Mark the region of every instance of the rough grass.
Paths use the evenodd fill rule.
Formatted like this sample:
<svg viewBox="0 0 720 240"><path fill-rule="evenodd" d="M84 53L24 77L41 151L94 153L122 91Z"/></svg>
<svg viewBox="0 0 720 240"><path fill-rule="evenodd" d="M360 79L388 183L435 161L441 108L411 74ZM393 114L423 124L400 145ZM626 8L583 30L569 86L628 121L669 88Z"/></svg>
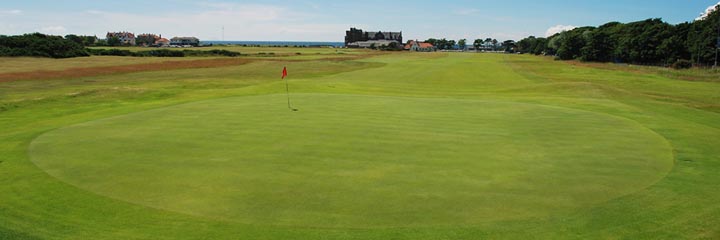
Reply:
<svg viewBox="0 0 720 240"><path fill-rule="evenodd" d="M198 47L192 48L161 48L172 50L181 51L186 49L191 50L225 50L253 55L263 54L268 55L270 54L282 56L295 55L299 53L302 55L325 55L348 54L364 54L369 53L369 50L361 49L342 49L338 48L316 47L299 48L293 47L245 47L237 45L227 45L223 46ZM132 52L151 50L156 48L134 47L91 47L98 49L111 49L113 48L134 51Z"/></svg>
<svg viewBox="0 0 720 240"><path fill-rule="evenodd" d="M714 82L687 81L671 74L568 64L531 56L480 54L419 54L401 53L347 61L260 61L242 65L210 68L140 72L37 81L31 80L0 83L0 234L5 238L50 239L474 239L720 239L720 194L716 193L720 180L720 117L717 106L720 87ZM276 164L253 161L259 169L272 170L247 172L236 178L210 172L235 172L209 160L186 165L160 164L164 159L110 163L128 173L123 177L101 162L86 172L92 155L117 156L100 150L121 146L150 147L152 139L183 140L162 128L174 126L196 142L179 141L239 157L274 159ZM302 148L285 149L284 158L263 155L272 144L247 143L263 151L246 151L232 141L269 141L284 136L269 126L297 124L287 137L314 136L293 142ZM54 171L40 160L59 156L40 152L40 144L68 144L68 150L82 143L98 148L81 148L89 153L69 160ZM476 149L447 141L465 139L471 143L491 138L481 133L510 131L512 137L499 137L492 143L540 144L532 151L497 151L508 144ZM471 165L466 154L491 154L497 161L525 159L546 149L548 155L536 156L543 164ZM290 68L290 86L296 94L299 113L287 112L281 98L285 87L278 77L282 65ZM307 158L308 166L287 163L297 155L347 159L338 165ZM240 179L244 176L276 188L239 184L213 190L212 185ZM662 171L641 171L672 154L673 167L662 177ZM490 190L473 181L494 176L511 187ZM192 145L167 150L166 154L193 158ZM531 172L532 181L502 180L514 171ZM229 130L248 126L265 126L237 136L221 130L224 123ZM128 140L134 128L137 134L160 134L135 143ZM112 138L113 130L102 124L116 124L117 144L99 141ZM381 159L413 163L405 171L389 162ZM505 102L507 107L457 103ZM127 174L159 177L144 182ZM169 188L172 182L186 182L188 187ZM209 119L192 126L190 117ZM137 152L130 149L116 155L121 158ZM448 159L466 164L443 163L432 159ZM389 142L371 141L372 136L381 136ZM173 177L173 168L189 174ZM193 130L187 126L210 128L214 131ZM462 120L475 118L492 125ZM285 178L265 178L278 172ZM482 173L471 166L492 169ZM550 175L540 173L548 169L558 170ZM222 139L222 144L202 147ZM155 197L143 194L157 190ZM221 119L224 114L237 122ZM455 157L437 158L438 153ZM193 192L207 193L193 198ZM334 114L325 106L341 112Z"/></svg>

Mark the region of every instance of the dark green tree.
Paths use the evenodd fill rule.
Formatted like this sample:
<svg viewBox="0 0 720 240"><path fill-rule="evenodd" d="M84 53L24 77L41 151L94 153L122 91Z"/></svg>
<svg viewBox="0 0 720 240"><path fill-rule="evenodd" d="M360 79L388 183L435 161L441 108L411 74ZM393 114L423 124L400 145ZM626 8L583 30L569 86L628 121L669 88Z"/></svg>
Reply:
<svg viewBox="0 0 720 240"><path fill-rule="evenodd" d="M455 49L456 43L456 41L454 40L448 40L446 43L446 47L445 49L451 50Z"/></svg>
<svg viewBox="0 0 720 240"><path fill-rule="evenodd" d="M108 46L120 46L122 44L119 38L117 37L111 37L107 39L106 42Z"/></svg>
<svg viewBox="0 0 720 240"><path fill-rule="evenodd" d="M517 46L514 40L506 40L501 43L501 50L508 53L514 53Z"/></svg>
<svg viewBox="0 0 720 240"><path fill-rule="evenodd" d="M479 50L483 44L485 42L481 39L475 39L473 43L473 47L474 47L476 51L480 51Z"/></svg>
<svg viewBox="0 0 720 240"><path fill-rule="evenodd" d="M609 35L605 32L600 29L593 31L589 32L585 39L586 43L584 47L582 47L581 51L581 55L580 59L584 61L594 61L605 62L613 60L612 54L614 49L614 46Z"/></svg>
<svg viewBox="0 0 720 240"><path fill-rule="evenodd" d="M72 34L70 34L65 36L65 39L75 42L82 45L83 43L83 39L79 36Z"/></svg>
<svg viewBox="0 0 720 240"><path fill-rule="evenodd" d="M52 36L39 33L35 33L31 34L28 34L16 36L0 36L0 56L25 56L42 57L63 58L67 58L84 56L88 56L86 49L80 44L74 41L69 40L59 36Z"/></svg>

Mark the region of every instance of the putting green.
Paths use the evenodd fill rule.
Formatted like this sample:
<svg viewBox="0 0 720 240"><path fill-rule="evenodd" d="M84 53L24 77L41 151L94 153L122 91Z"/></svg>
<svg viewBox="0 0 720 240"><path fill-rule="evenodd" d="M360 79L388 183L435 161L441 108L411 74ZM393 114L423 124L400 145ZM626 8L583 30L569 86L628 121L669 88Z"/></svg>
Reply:
<svg viewBox="0 0 720 240"><path fill-rule="evenodd" d="M293 97L300 112L292 112L285 108L285 95L229 98L185 104L73 125L45 133L31 142L30 153L33 162L52 176L91 192L141 205L215 219L253 224L316 227L350 227L354 228L463 225L476 225L484 222L531 218L566 213L593 206L649 186L665 176L673 164L672 151L665 139L633 121L608 115L559 107L507 102L317 94L300 94Z"/></svg>

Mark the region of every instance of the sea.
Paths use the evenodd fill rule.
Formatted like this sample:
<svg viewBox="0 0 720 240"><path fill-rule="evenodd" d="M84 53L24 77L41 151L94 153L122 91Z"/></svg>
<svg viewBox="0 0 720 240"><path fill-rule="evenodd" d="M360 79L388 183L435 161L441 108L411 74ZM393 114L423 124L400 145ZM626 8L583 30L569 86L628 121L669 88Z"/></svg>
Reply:
<svg viewBox="0 0 720 240"><path fill-rule="evenodd" d="M315 42L293 41L201 41L201 45L250 45L273 46L294 46L317 47L324 46L339 47L343 47L345 42Z"/></svg>

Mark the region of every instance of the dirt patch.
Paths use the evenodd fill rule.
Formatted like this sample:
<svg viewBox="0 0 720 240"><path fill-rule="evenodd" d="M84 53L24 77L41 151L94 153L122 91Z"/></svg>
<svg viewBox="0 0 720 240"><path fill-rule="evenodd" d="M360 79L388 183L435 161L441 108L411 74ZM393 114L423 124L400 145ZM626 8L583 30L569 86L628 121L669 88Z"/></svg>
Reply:
<svg viewBox="0 0 720 240"><path fill-rule="evenodd" d="M0 73L0 82L5 82L21 80L51 79L64 78L75 78L102 75L116 74L136 72L170 70L201 68L209 68L231 66L246 64L255 61L250 59L230 58L225 58L221 59L206 59L186 61L169 61L156 63L138 64L104 67L70 68L70 69L55 71L40 71L26 72Z"/></svg>

